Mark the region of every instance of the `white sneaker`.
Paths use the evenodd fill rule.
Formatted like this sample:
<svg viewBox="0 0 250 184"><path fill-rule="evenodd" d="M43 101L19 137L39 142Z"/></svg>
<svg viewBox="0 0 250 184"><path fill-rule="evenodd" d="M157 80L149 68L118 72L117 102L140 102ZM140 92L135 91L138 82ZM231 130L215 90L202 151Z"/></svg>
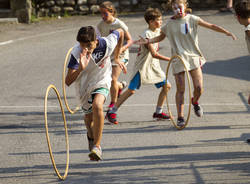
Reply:
<svg viewBox="0 0 250 184"><path fill-rule="evenodd" d="M92 150L91 151L88 156L89 156L90 160L95 161L103 160L102 159L102 151L101 146L97 147L98 146L93 146Z"/></svg>

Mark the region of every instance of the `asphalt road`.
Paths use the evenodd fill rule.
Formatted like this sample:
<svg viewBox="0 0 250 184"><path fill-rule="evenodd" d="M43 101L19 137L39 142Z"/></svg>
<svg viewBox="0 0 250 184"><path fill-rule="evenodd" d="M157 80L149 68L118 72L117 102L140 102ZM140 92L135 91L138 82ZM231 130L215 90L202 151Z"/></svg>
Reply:
<svg viewBox="0 0 250 184"><path fill-rule="evenodd" d="M196 118L192 110L190 122L183 131L177 131L169 121L153 121L152 116L159 91L152 86L144 86L122 106L118 112L119 125L111 125L105 123L102 143L104 160L98 163L89 161L88 156L86 133L81 112L72 115L66 113L68 126L70 147L70 164L68 176L65 181L59 181L53 169L49 156L45 134L43 112L45 91L49 84L54 84L62 95L62 87L61 83L64 59L68 49L76 43L75 37L79 28L85 25L95 25L101 20L99 16L70 17L61 19L49 20L29 25L14 25L0 24L0 83L1 89L0 94L0 184L21 184L34 183L38 184L59 183L77 184L82 183L109 183L196 183L200 184L211 183L250 183L250 145L245 142L246 138L250 138L250 107L247 103L247 98L250 91L250 62L244 38L244 28L240 26L232 14L219 14L215 11L202 11L193 13L200 16L205 20L222 26L231 31L239 38L235 41L225 35L202 28L199 29L199 45L207 60L206 64L203 69L204 77L204 93L200 101L205 111L203 118ZM51 92L48 101L48 118L51 140L56 163L61 173L63 173L66 161L64 131L62 119L55 94ZM133 38L137 39L139 34L147 27L142 14L132 14L120 17L128 26ZM174 102L175 86L172 75L169 77L173 87L169 95L171 110L175 112ZM170 56L170 48L167 39L160 43L160 53ZM131 71L136 54L137 46L132 46L130 54L130 62L127 69ZM71 107L73 107L74 95L74 90L70 87L67 92ZM121 79L129 82L130 74L122 75ZM162 62L162 69L166 69L166 63ZM165 21L170 16L163 16Z"/></svg>

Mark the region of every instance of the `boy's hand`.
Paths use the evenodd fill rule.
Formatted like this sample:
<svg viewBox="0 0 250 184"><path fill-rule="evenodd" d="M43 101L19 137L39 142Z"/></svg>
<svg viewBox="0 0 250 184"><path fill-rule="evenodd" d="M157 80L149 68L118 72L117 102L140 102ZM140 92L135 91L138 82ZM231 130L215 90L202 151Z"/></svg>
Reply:
<svg viewBox="0 0 250 184"><path fill-rule="evenodd" d="M80 55L80 69L81 71L85 69L87 66L90 60L90 53L88 53L88 49L86 48L84 49L83 49L82 53Z"/></svg>
<svg viewBox="0 0 250 184"><path fill-rule="evenodd" d="M133 41L133 44L141 45L148 44L149 43L148 39L142 38L144 37L138 36L141 38L139 40Z"/></svg>
<svg viewBox="0 0 250 184"><path fill-rule="evenodd" d="M128 73L127 72L127 69L124 63L119 61L116 61L117 65L121 68L124 74Z"/></svg>
<svg viewBox="0 0 250 184"><path fill-rule="evenodd" d="M228 36L231 36L233 40L236 40L237 39L235 35L233 33L229 32L225 34Z"/></svg>

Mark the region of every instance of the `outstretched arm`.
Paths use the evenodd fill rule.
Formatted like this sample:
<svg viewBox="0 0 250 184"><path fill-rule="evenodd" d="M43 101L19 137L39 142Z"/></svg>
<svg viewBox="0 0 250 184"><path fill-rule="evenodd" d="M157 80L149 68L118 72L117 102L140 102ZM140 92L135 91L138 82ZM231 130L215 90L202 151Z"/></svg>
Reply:
<svg viewBox="0 0 250 184"><path fill-rule="evenodd" d="M153 43L159 42L163 40L166 36L162 31L161 34L158 36L150 39L144 38L140 36L140 39L133 42L135 44L141 45Z"/></svg>
<svg viewBox="0 0 250 184"><path fill-rule="evenodd" d="M217 32L220 32L226 34L228 36L230 36L234 39L232 40L236 40L236 38L234 34L221 27L214 24L209 23L201 19L200 19L198 23L198 25L202 26L203 27L208 28Z"/></svg>

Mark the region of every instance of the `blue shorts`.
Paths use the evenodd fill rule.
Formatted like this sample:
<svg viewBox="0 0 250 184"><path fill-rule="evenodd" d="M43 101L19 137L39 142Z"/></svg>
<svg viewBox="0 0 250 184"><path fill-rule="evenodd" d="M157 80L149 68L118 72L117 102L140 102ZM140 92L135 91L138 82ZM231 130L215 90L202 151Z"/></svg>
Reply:
<svg viewBox="0 0 250 184"><path fill-rule="evenodd" d="M130 82L129 87L128 85L128 89L133 90L139 89L141 85L140 73L138 71L136 74ZM162 80L164 81L155 84L156 88L160 88L164 86L166 84L166 80Z"/></svg>

